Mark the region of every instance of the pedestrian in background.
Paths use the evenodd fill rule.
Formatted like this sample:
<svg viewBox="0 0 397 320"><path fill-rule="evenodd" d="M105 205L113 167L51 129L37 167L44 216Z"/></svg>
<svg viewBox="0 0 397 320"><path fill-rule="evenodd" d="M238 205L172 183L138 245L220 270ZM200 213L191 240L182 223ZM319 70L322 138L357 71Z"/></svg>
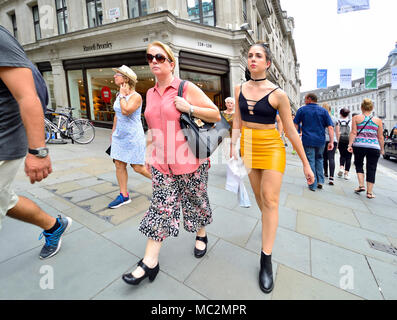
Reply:
<svg viewBox="0 0 397 320"><path fill-rule="evenodd" d="M334 129L334 133L333 137L330 137L328 128L325 129L326 145L332 142L334 146L332 150L328 150L328 148L324 148L324 154L323 152L324 162L324 173L325 177L328 177L328 181L329 185L334 185L335 160L335 153L337 148L338 142L337 137L339 134L339 127L338 120L331 113L331 108L329 104L325 103L323 107L328 113L332 120ZM329 167L329 173L327 172Z"/></svg>
<svg viewBox="0 0 397 320"><path fill-rule="evenodd" d="M44 134L44 118L43 107L41 101L48 100L38 96L38 92L47 94L45 83L40 74L27 57L22 47L17 41L4 27L0 26L0 229L2 217L7 216L28 223L32 224L44 229L39 239L45 236L45 244L42 248L39 255L40 259L46 259L55 255L61 249L61 238L70 227L72 223L72 219L68 217L63 218L59 215L56 219L45 212L31 200L21 196L17 196L11 187L20 166L25 156L25 172L31 183L40 182L53 172L51 162L45 143Z"/></svg>
<svg viewBox="0 0 397 320"><path fill-rule="evenodd" d="M128 67L124 65L119 68L112 68L115 72L114 79L116 85L120 87L120 90L113 107L115 114L112 131L112 135L111 152L110 156L114 161L116 169L116 175L120 190L120 194L107 207L114 209L131 202L127 188L128 180L127 164L131 165L134 171L150 179L151 175L145 166L146 140L141 120L142 97L134 90L137 82L137 75Z"/></svg>
<svg viewBox="0 0 397 320"><path fill-rule="evenodd" d="M330 137L334 135L333 123L328 112L317 104L317 96L313 93L308 93L305 97L305 106L299 108L294 119L295 126L297 131L301 123L302 135L302 141L305 152L315 176L315 180L313 184L309 185L309 189L315 192L317 188L321 190L325 181L324 175L323 154L325 146L328 150L332 150L335 147L332 141L326 147L325 142L325 128L328 128Z"/></svg>
<svg viewBox="0 0 397 320"><path fill-rule="evenodd" d="M249 179L262 215L262 246L260 263L259 282L260 289L266 293L270 293L274 286L271 257L278 224L278 211L281 186L286 164L286 153L284 144L275 126L276 118L278 110L285 131L302 161L305 176L309 184L314 183L314 176L304 152L301 142L292 122L289 100L285 92L267 79L267 73L272 61L271 53L268 45L263 43L252 45L248 53L248 67L250 74L250 80L235 88L235 95L238 99L233 124L233 130L231 150L231 156L237 159L236 144L241 132L241 155L246 167L249 171Z"/></svg>
<svg viewBox="0 0 397 320"><path fill-rule="evenodd" d="M338 120L339 128L339 135L337 135L338 141L338 147L340 154L340 166L338 174L338 177L348 180L350 179L349 172L351 165L352 154L347 150L349 142L351 129L351 121L349 118L350 110L346 108L342 108L340 111L340 119Z"/></svg>
<svg viewBox="0 0 397 320"><path fill-rule="evenodd" d="M174 76L174 71L176 64L176 59L171 49L163 43L157 41L148 45L147 58L151 72L156 77L156 85L147 92L145 116L149 129L149 149L153 152L148 160L151 167L153 195L150 206L140 225L139 230L148 238L144 258L139 261L138 266L134 271L123 275L123 280L132 285L138 285L146 276L153 282L159 271L159 254L163 241L169 237L177 237L179 233L180 211L182 210L185 230L192 233L196 233L196 241L193 252L196 258L202 258L206 253L208 240L205 227L212 222L212 213L207 192L208 182L208 172L210 164L208 159L197 159L189 148L180 126L180 116L182 112L211 123L219 122L221 118L219 110L200 88L189 82L184 83L183 97L178 97L178 91L181 80ZM182 155L181 150L185 151Z"/></svg>
<svg viewBox="0 0 397 320"><path fill-rule="evenodd" d="M384 155L384 145L383 128L382 121L378 118L371 115L374 107L373 102L369 99L364 99L361 105L362 114L355 116L352 120L352 129L349 142L348 151L354 153L354 160L359 186L359 187L353 191L358 194L365 191L364 180L364 159L366 159L366 169L367 197L369 199L374 199L373 188L375 180L377 165L380 155L380 154Z"/></svg>
<svg viewBox="0 0 397 320"><path fill-rule="evenodd" d="M235 99L231 97L225 98L226 110L220 112L229 124L230 126L229 133L229 137L223 140L221 149L224 157L226 160L229 159L230 155L230 142L232 131L233 118L235 110Z"/></svg>
<svg viewBox="0 0 397 320"><path fill-rule="evenodd" d="M233 121L233 117L235 110L235 99L231 97L229 97L225 99L226 109L227 110L221 111L221 113L227 121L229 123L230 127L232 127ZM230 134L231 132L232 128L231 130L230 128Z"/></svg>

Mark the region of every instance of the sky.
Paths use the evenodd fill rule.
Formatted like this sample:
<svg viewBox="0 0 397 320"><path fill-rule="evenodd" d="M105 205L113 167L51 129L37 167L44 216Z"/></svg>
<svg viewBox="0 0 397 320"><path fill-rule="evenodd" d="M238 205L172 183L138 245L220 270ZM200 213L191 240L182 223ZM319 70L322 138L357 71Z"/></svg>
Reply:
<svg viewBox="0 0 397 320"><path fill-rule="evenodd" d="M386 64L389 54L395 47L397 40L397 0L370 0L370 9L341 14L337 14L337 0L281 0L281 6L295 21L295 29L293 35L297 53L298 63L300 64L301 92L317 89L316 77L317 69L328 69L328 86L339 85L340 69L352 69L352 80L364 77L365 68L381 68Z"/></svg>

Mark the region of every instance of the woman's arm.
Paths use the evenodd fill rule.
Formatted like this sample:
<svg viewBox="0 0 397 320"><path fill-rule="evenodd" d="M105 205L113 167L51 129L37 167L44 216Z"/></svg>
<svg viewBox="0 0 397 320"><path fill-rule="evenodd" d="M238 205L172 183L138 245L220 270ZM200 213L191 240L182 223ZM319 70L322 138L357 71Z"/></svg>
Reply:
<svg viewBox="0 0 397 320"><path fill-rule="evenodd" d="M127 101L124 97L120 99L120 103L121 111L123 115L128 116L132 114L141 106L142 102L142 97L137 93L130 97L131 98Z"/></svg>
<svg viewBox="0 0 397 320"><path fill-rule="evenodd" d="M288 98L285 92L281 90L277 90L274 94L276 99L275 106L278 109L280 117L284 127L284 130L287 136L301 160L302 161L304 173L308 184L310 185L314 183L314 175L312 171L300 138L292 119L290 103Z"/></svg>
<svg viewBox="0 0 397 320"><path fill-rule="evenodd" d="M177 109L181 112L185 113L189 113L192 108L193 111L192 116L203 120L210 123L214 123L221 120L220 112L218 108L202 90L192 83L188 83L186 95L186 99L178 96L175 99L175 104Z"/></svg>
<svg viewBox="0 0 397 320"><path fill-rule="evenodd" d="M337 140L338 144L339 143L340 133L340 128L338 120L335 125L335 132Z"/></svg>
<svg viewBox="0 0 397 320"><path fill-rule="evenodd" d="M117 126L117 117L115 114L113 122L112 133L114 132Z"/></svg>
<svg viewBox="0 0 397 320"><path fill-rule="evenodd" d="M351 154L353 151L353 150L352 146L357 136L357 119L356 121L357 116L356 116L352 118L352 122L350 135L349 140L348 149L347 149Z"/></svg>
<svg viewBox="0 0 397 320"><path fill-rule="evenodd" d="M236 160L237 159L237 155L235 154L236 146L238 140L240 136L242 124L241 115L240 111L238 98L240 94L240 86L236 86L234 91L235 91L236 102L235 107L235 112L233 116L232 134L231 141L230 154L230 158L234 156Z"/></svg>
<svg viewBox="0 0 397 320"><path fill-rule="evenodd" d="M384 141L383 128L383 124L381 120L380 119L376 119L378 123L377 123L379 127L378 128L377 134L379 143L381 148L380 151L383 156L384 154Z"/></svg>

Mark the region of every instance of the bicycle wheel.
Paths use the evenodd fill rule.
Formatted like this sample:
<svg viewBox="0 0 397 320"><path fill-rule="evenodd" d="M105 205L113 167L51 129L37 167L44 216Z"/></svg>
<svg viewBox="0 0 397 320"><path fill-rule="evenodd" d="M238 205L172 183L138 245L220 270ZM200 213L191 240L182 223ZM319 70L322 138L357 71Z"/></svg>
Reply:
<svg viewBox="0 0 397 320"><path fill-rule="evenodd" d="M82 144L87 144L91 142L92 142L95 137L95 129L93 125L87 120L83 119L76 119L71 122L69 126L69 135L71 139L77 143Z"/></svg>
<svg viewBox="0 0 397 320"><path fill-rule="evenodd" d="M45 131L44 129L45 133L45 143L47 143L51 138L52 134L52 130L50 125L46 123L45 124L45 129L44 127Z"/></svg>

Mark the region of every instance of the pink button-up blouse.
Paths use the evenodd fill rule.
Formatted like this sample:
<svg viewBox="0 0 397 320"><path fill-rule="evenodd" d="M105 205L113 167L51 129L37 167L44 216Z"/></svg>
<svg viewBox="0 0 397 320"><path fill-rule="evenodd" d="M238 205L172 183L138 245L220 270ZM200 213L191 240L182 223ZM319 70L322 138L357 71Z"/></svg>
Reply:
<svg viewBox="0 0 397 320"><path fill-rule="evenodd" d="M172 83L167 87L162 95L160 94L157 82L154 87L148 90L146 97L146 107L144 115L152 136L152 143L151 148L153 148L152 154L149 163L162 173L178 175L191 173L196 171L200 165L208 159L197 159L190 150L187 143L180 126L180 118L181 112L176 109L175 102L175 98L178 94L178 90L181 80L175 77ZM184 86L184 90L183 97L186 98L186 90L188 83L186 82Z"/></svg>

